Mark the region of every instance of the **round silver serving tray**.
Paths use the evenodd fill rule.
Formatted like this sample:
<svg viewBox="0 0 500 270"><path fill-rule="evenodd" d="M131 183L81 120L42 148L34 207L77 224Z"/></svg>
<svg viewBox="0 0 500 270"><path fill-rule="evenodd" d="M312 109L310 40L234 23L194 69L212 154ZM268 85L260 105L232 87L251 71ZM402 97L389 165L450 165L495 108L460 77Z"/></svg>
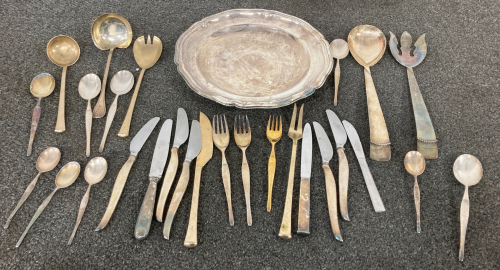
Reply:
<svg viewBox="0 0 500 270"><path fill-rule="evenodd" d="M311 95L316 89L322 86L332 69L333 63L328 44L322 34L302 19L279 12L259 9L239 9L225 11L208 17L194 24L180 36L176 43L175 60L179 71L191 89L205 97L227 106L236 106L242 108L274 108L284 106Z"/></svg>

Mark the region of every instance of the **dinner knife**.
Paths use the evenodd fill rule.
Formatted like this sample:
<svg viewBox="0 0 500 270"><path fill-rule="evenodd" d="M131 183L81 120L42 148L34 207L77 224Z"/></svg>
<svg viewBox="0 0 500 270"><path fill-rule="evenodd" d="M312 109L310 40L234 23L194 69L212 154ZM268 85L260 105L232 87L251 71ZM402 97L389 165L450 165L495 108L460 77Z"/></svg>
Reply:
<svg viewBox="0 0 500 270"><path fill-rule="evenodd" d="M341 121L335 113L331 110L326 110L332 132L334 136L339 162L339 176L338 180L339 184L339 199L340 211L342 216L344 220L349 221L347 197L348 191L349 168L347 159L344 150L344 146L347 140L347 135Z"/></svg>
<svg viewBox="0 0 500 270"><path fill-rule="evenodd" d="M186 112L183 108L179 108L177 112L176 130L175 131L173 146L172 147L170 160L166 171L157 205L156 214L156 218L159 222L163 222L163 217L166 201L176 174L178 167L178 150L181 145L186 141L189 135L189 124Z"/></svg>
<svg viewBox="0 0 500 270"><path fill-rule="evenodd" d="M180 203L189 181L190 168L190 164L192 160L198 156L202 147L202 137L200 123L195 120L192 121L191 130L187 151L183 164L183 168L172 198L171 202L166 215L163 233L165 238L169 239L170 230L172 225L173 219Z"/></svg>
<svg viewBox="0 0 500 270"><path fill-rule="evenodd" d="M342 122L351 144L353 148L361 168L368 191L375 211L378 212L384 212L385 208L373 178L366 161L364 153L358 134L353 126L348 121L344 120Z"/></svg>
<svg viewBox="0 0 500 270"><path fill-rule="evenodd" d="M201 176L202 169L207 162L212 158L213 152L212 127L209 119L204 113L200 112L200 117L201 135L202 143L201 150L196 160L196 165L194 181L192 198L189 222L187 232L184 243L184 247L185 246L189 248L196 247L198 243L197 240L198 207L199 199L199 192L200 188Z"/></svg>
<svg viewBox="0 0 500 270"><path fill-rule="evenodd" d="M314 128L320 151L322 158L322 166L325 176L325 184L326 188L327 202L332 230L336 239L343 242L341 234L338 220L337 203L336 186L334 177L330 167L329 163L333 156L333 148L327 135L325 131L321 125L317 122L313 122Z"/></svg>
<svg viewBox="0 0 500 270"><path fill-rule="evenodd" d="M131 168L134 163L139 152L146 141L156 126L160 119L159 117L154 117L145 124L135 136L132 140L130 146L130 155L128 159L119 172L117 177L113 188L108 206L104 215L101 221L95 231L99 231L103 229L108 223L115 209L120 197L124 187L129 174Z"/></svg>
<svg viewBox="0 0 500 270"><path fill-rule="evenodd" d="M167 119L163 124L157 139L150 170L149 177L149 185L142 204L137 221L135 229L135 238L140 240L145 238L149 232L152 218L156 195L157 183L163 174L164 168L165 167L169 152L168 151L170 142L172 123L172 119Z"/></svg>
<svg viewBox="0 0 500 270"><path fill-rule="evenodd" d="M304 127L302 140L301 157L301 178L300 191L299 204L298 223L298 227L297 234L309 234L310 214L310 179L311 175L312 155L312 134L311 127L308 122Z"/></svg>

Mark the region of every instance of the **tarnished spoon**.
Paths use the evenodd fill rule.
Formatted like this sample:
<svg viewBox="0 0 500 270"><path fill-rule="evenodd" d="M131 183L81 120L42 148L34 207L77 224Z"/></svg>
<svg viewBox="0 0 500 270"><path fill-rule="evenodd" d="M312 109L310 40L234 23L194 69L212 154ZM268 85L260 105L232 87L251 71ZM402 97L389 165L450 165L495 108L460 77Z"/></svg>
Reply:
<svg viewBox="0 0 500 270"><path fill-rule="evenodd" d="M50 171L56 167L60 160L61 153L59 149L54 147L49 147L41 153L37 160L36 167L39 172L36 176L28 186L25 191L14 210L8 218L4 226L5 229L7 229L13 217L29 196L33 190L41 173Z"/></svg>
<svg viewBox="0 0 500 270"><path fill-rule="evenodd" d="M91 135L92 119L91 100L99 94L101 86L101 81L97 75L92 73L84 76L80 81L78 89L80 96L84 99L88 100L88 103L85 116L87 144L86 149L86 156L89 157L90 155L90 143Z"/></svg>
<svg viewBox="0 0 500 270"><path fill-rule="evenodd" d="M337 106L337 99L338 89L340 78L340 64L339 60L344 58L348 55L349 51L348 43L345 40L341 39L334 39L330 44L330 50L333 57L337 59L337 62L335 70L335 89L334 102L334 106Z"/></svg>
<svg viewBox="0 0 500 270"><path fill-rule="evenodd" d="M425 169L425 159L421 153L417 151L411 151L406 154L404 161L404 165L407 171L414 176L414 198L416 211L417 223L417 228L416 226L417 233L421 233L420 214L420 190L418 185L417 176L422 174Z"/></svg>

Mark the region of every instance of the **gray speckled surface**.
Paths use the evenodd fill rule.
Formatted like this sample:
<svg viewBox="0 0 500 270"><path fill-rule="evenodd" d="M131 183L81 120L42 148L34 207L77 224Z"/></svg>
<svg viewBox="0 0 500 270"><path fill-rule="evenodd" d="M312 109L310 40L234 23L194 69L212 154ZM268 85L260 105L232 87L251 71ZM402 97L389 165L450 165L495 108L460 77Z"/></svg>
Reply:
<svg viewBox="0 0 500 270"><path fill-rule="evenodd" d="M500 101L498 97L500 56L498 17L499 1L310 1L184 1L20 1L3 0L0 5L0 24L2 35L0 43L0 129L2 133L0 163L0 220L3 224L27 185L36 174L35 161L42 150L50 146L58 146L64 154L56 170L42 175L33 193L14 218L8 230L0 229L0 267L5 269L64 268L192 268L196 269L227 268L293 268L297 269L366 268L394 269L409 268L461 268L494 269L499 267L500 232L498 167L499 113ZM286 130L292 111L292 106L273 110L242 110L219 105L192 92L177 72L173 59L176 38L193 23L209 15L233 8L260 8L276 10L305 19L328 39L345 38L352 28L360 24L374 24L388 36L390 30L398 36L406 30L415 38L426 32L428 51L427 59L414 70L439 138L440 158L427 162L427 169L419 179L422 193L422 234L415 233L415 216L412 192L413 180L401 164L405 154L416 147L415 127L405 68L398 64L387 51L384 57L371 69L392 142L392 160L384 163L368 161L387 210L380 215L374 212L352 149L347 145L346 154L351 165L349 195L351 222L340 222L344 243L336 242L330 229L318 145L313 143L313 170L311 184L311 236L295 236L287 242L277 237L285 198L291 140L285 136L277 146L278 164L272 213L266 213L267 159L271 147L265 136L265 127L269 113L283 115ZM84 114L86 103L77 93L78 80L91 71L102 76L108 54L94 46L90 36L91 22L102 13L119 13L130 21L135 37L145 34L156 34L163 42L163 53L158 63L145 74L132 123L132 136L151 117L174 118L178 106L185 108L190 119L197 119L199 109L210 116L224 112L231 120L236 114L247 113L252 126L253 140L248 150L252 181L253 227L245 225L245 206L240 174L241 153L233 141L226 152L232 176L232 189L235 226L229 227L220 169L220 152L214 150L214 157L203 170L199 219L199 247L187 250L182 244L187 226L192 184L188 188L174 221L170 240L163 240L161 223L153 222L149 237L142 242L133 238L134 225L147 186L149 167L159 127L155 130L138 157L111 222L103 232L93 231L104 212L116 175L127 158L130 138L123 139L116 136L132 94L123 96L103 154L110 164L106 178L92 188L90 202L71 247L65 246L76 220L79 203L87 187L82 174L75 184L58 192L28 234L20 248L13 247L39 205L52 189L56 172L66 162L74 160L86 166ZM363 69L349 56L343 61L338 107L333 109L333 80L331 75L322 88L305 100L304 122L317 121L328 128L325 110L330 108L357 128L365 150L368 146L369 139ZM473 154L483 162L484 179L470 190L471 208L465 262L458 263L459 217L463 188L453 177L452 165L456 157L463 153ZM51 37L64 33L76 39L82 49L80 60L68 69L66 102L67 132L54 134L61 69L46 58L45 47ZM42 114L32 157L25 157L32 111L36 103L29 91L30 79L42 72L51 73L56 79L56 89L52 95L42 100ZM110 72L111 76L123 68L138 74L131 47L114 52ZM92 157L97 156L105 119L95 120L92 141ZM296 171L293 223L296 229L299 178ZM113 96L108 87L107 104L111 104ZM331 163L336 176L336 155ZM184 156L187 147L181 147L180 157Z"/></svg>

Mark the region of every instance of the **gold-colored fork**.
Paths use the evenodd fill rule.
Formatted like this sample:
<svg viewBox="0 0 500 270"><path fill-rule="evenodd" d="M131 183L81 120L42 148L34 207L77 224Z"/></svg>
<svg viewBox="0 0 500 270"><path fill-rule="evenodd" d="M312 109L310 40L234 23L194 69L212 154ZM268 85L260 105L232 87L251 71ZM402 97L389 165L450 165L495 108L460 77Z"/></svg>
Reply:
<svg viewBox="0 0 500 270"><path fill-rule="evenodd" d="M245 196L247 213L247 222L248 226L252 226L252 220L250 200L250 173L245 151L249 145L251 140L251 132L247 115L244 117L239 116L235 117L234 130L234 135L235 141L242 151L243 156L242 161L242 178Z"/></svg>
<svg viewBox="0 0 500 270"><path fill-rule="evenodd" d="M213 117L212 126L212 135L213 141L217 148L221 151L222 155L222 177L227 201L230 225L233 226L234 224L234 220L232 208L231 197L230 174L229 168L226 159L225 154L225 150L229 144L230 138L228 127L225 115L219 116L217 115Z"/></svg>
<svg viewBox="0 0 500 270"><path fill-rule="evenodd" d="M267 127L266 134L268 139L272 145L272 148L268 164L268 192L267 207L267 211L270 212L272 203L272 191L275 173L276 165L275 149L275 145L280 139L282 135L282 124L281 115L279 118L279 127L278 124L278 116L270 116Z"/></svg>
<svg viewBox="0 0 500 270"><path fill-rule="evenodd" d="M296 128L295 127L296 114L297 108L295 103L288 135L293 141L291 160L287 189L285 204L281 227L280 226L279 236L284 239L289 239L292 237L291 232L291 223L292 201L293 189L294 175L296 159L296 155L298 140L302 138L302 129L303 109L304 105L301 106L298 121Z"/></svg>

